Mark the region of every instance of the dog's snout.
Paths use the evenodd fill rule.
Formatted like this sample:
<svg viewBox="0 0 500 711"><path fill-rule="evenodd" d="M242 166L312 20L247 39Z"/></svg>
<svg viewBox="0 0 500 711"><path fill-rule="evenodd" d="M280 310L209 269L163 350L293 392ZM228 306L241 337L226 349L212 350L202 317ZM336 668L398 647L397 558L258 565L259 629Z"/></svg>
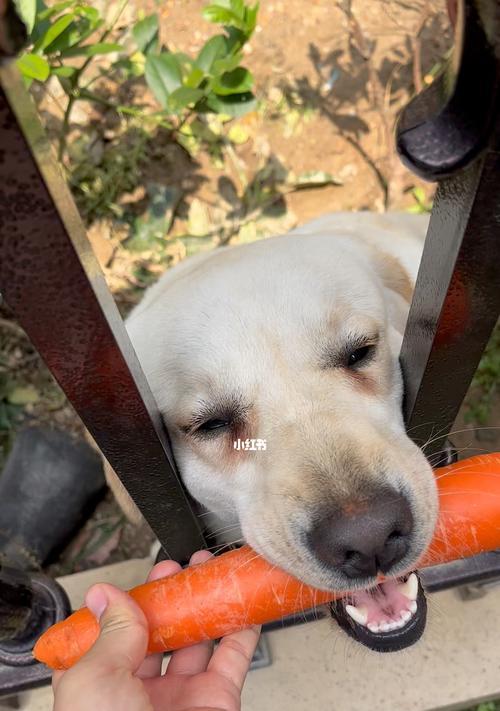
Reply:
<svg viewBox="0 0 500 711"><path fill-rule="evenodd" d="M308 541L310 549L321 562L329 567L337 569L350 579L374 576L379 572L389 573L392 567L402 560L408 552L410 536L413 525L413 517L409 503L405 497L394 490L386 489L361 502L351 502L334 511L330 511L319 520L308 534Z"/></svg>

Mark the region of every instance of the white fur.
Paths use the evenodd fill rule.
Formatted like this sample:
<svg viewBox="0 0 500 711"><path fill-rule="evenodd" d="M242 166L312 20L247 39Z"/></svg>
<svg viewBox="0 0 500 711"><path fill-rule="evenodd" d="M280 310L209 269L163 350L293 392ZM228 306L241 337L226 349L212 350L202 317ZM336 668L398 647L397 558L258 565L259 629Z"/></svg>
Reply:
<svg viewBox="0 0 500 711"><path fill-rule="evenodd" d="M340 213L320 218L284 236L201 254L168 271L147 293L128 319L128 331L170 434L177 463L188 490L212 515L211 526L228 526L226 538L237 538L241 529L246 540L269 559L318 587L345 587L348 583L337 571L324 569L302 542L318 504L330 497L353 495L348 473L352 461L357 461L364 481L384 481L406 492L411 501L417 535L402 568L413 564L432 535L438 504L431 470L422 455L405 434L401 411L402 388L398 357L409 306L408 300L394 288L383 267L397 264L405 277L414 284L428 218L406 214ZM248 409L249 423L243 430L246 437L267 439L267 451L235 453L230 432L206 440L182 429L199 407L236 394ZM376 362L366 368L375 392L356 384L342 368L321 368L320 362L325 347L340 348L349 334L375 331L382 333Z"/></svg>

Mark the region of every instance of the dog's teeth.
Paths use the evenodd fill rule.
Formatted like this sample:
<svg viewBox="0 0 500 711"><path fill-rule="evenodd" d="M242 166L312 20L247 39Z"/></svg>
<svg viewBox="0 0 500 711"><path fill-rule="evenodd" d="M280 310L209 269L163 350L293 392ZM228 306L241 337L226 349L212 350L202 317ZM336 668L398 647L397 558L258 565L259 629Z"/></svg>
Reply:
<svg viewBox="0 0 500 711"><path fill-rule="evenodd" d="M368 629L373 633L378 633L380 630L379 624L375 623L372 623L368 624Z"/></svg>
<svg viewBox="0 0 500 711"><path fill-rule="evenodd" d="M412 614L416 613L417 609L417 603L416 601L412 601L409 606L409 609Z"/></svg>
<svg viewBox="0 0 500 711"><path fill-rule="evenodd" d="M399 591L406 596L409 600L414 601L417 599L419 583L418 585L418 579L415 573L412 573L409 577L404 583L400 583L398 587Z"/></svg>
<svg viewBox="0 0 500 711"><path fill-rule="evenodd" d="M406 610L401 614L401 619L403 623L403 625L407 623L410 619L412 617L412 613L410 611Z"/></svg>
<svg viewBox="0 0 500 711"><path fill-rule="evenodd" d="M382 622L380 625L380 631L383 632L388 632L390 629L390 624L387 622Z"/></svg>
<svg viewBox="0 0 500 711"><path fill-rule="evenodd" d="M366 608L363 606L358 607L351 605L347 604L345 607L346 611L351 618L356 622L361 625L366 626L368 616Z"/></svg>
<svg viewBox="0 0 500 711"><path fill-rule="evenodd" d="M399 629L403 627L406 623L404 619L400 618L400 619L393 623L394 627L394 629Z"/></svg>

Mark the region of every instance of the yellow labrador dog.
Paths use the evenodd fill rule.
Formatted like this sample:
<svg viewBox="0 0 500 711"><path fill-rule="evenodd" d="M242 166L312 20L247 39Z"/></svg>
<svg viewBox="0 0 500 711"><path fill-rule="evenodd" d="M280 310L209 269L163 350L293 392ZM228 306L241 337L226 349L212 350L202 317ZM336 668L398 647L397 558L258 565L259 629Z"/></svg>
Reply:
<svg viewBox="0 0 500 711"><path fill-rule="evenodd" d="M437 515L437 496L432 470L421 452L406 435L401 411L402 381L398 358L427 225L427 217L393 213L383 215L365 212L332 214L302 226L287 235L197 255L166 273L146 294L129 318L126 326L170 434L175 457L187 489L209 514L210 526L234 539L240 536L266 558L310 584L323 589L354 590L347 603L336 607L336 617L353 636L372 648L383 651L403 648L417 639L425 625L425 600L415 574L407 575L432 537ZM389 577L386 583L374 586L379 572Z"/></svg>

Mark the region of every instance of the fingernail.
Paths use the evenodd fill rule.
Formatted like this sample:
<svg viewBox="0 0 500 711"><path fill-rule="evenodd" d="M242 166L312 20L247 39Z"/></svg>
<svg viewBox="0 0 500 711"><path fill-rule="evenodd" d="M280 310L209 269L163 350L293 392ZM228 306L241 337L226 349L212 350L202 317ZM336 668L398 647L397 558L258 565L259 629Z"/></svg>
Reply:
<svg viewBox="0 0 500 711"><path fill-rule="evenodd" d="M193 565L197 565L201 563L205 562L213 556L205 550L200 550L193 553L188 564Z"/></svg>
<svg viewBox="0 0 500 711"><path fill-rule="evenodd" d="M97 619L98 621L108 605L108 599L104 590L101 586L93 586L88 592L86 596L86 602L87 606Z"/></svg>

